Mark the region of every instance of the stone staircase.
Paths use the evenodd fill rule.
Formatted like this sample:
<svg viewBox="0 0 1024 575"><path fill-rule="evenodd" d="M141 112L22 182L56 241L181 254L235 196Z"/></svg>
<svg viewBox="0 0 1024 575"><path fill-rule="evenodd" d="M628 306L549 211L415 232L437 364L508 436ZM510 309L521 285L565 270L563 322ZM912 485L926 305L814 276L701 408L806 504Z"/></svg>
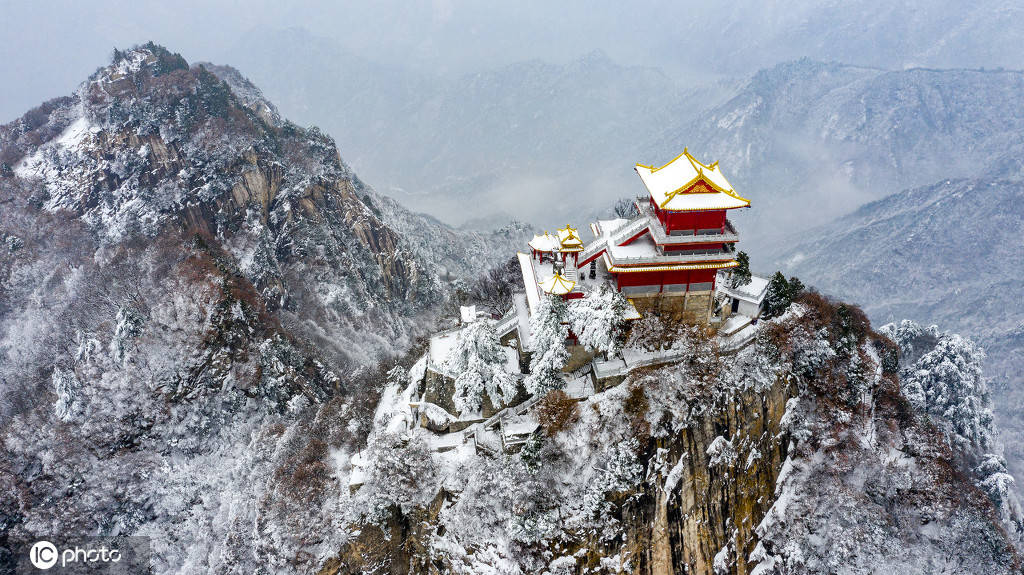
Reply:
<svg viewBox="0 0 1024 575"><path fill-rule="evenodd" d="M598 238L585 247L584 251L580 253L579 260L581 262L585 262L593 258L606 249L606 242L604 238Z"/></svg>
<svg viewBox="0 0 1024 575"><path fill-rule="evenodd" d="M649 222L649 218L642 215L626 224L611 235L611 242L615 245L620 245L627 240L639 233L647 227Z"/></svg>

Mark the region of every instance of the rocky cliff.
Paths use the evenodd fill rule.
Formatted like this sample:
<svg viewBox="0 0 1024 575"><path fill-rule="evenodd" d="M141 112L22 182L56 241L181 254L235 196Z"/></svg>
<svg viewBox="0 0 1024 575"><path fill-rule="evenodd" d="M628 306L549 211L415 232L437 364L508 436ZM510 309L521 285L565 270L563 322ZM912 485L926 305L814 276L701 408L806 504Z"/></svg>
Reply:
<svg viewBox="0 0 1024 575"><path fill-rule="evenodd" d="M315 128L303 128L282 119L274 107L234 69L189 63L159 46L150 44L116 54L71 96L50 101L0 129L0 446L5 464L0 472L0 565L7 566L9 544L43 534L151 536L155 572L252 572L252 567L301 570L341 544L342 530L309 538L313 522L329 523L343 488L333 479L370 428L373 404L384 379L376 360L401 355L431 324L449 289L439 275L488 266L488 248L511 237L460 233L381 201L342 161L332 140ZM447 237L447 266L395 226L410 221L421 224L415 232Z"/></svg>
<svg viewBox="0 0 1024 575"><path fill-rule="evenodd" d="M951 386L975 387L975 407L958 411L955 418L976 419L973 436L947 412L918 405L900 381L916 390L913 374L953 349L909 329L875 333L860 310L810 294L778 320L762 323L755 344L733 356L720 356L713 342L694 330L676 343L692 352L686 362L634 372L622 384L565 409L516 455L494 458L463 449L431 454L432 435L418 432L396 437L378 427L368 452L366 482L353 494L352 509L362 527L337 556L326 562L322 573L812 573L841 571L853 573L1018 572L1021 515L1013 492L992 487L1009 475L990 451L991 417L983 389L965 371L947 382Z"/></svg>

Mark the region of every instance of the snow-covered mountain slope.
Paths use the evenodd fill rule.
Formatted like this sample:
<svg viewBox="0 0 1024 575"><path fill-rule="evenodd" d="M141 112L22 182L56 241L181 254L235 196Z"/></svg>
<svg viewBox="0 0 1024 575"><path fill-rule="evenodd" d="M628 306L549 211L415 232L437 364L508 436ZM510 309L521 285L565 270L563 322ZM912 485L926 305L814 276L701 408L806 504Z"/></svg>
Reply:
<svg viewBox="0 0 1024 575"><path fill-rule="evenodd" d="M326 565L326 573L396 572L477 574L688 573L1016 573L1020 568L1021 511L1012 482L991 441L991 415L976 345L962 338L906 323L875 333L859 310L809 294L780 319L759 322L755 343L734 355L719 354L714 341L697 330L677 331L672 343L688 353L683 362L633 371L623 382L577 403L550 395L537 410L542 429L516 454L493 456L468 444L451 444L421 428L403 432L399 406L404 395L398 382L385 393L368 450L362 454L359 488L348 503L360 529ZM452 450L432 451L443 443Z"/></svg>
<svg viewBox="0 0 1024 575"><path fill-rule="evenodd" d="M332 524L338 489L332 479L365 437L381 379L376 360L402 354L430 325L449 292L441 273L488 269L491 249L510 236L460 233L380 199L344 164L330 137L285 121L255 87L230 68L194 65L158 46L149 44L116 54L72 95L46 103L0 129L0 454L0 522L5 542L38 534L132 534L152 536L156 572L227 573L309 566L296 556L308 533ZM344 533L325 528L316 544L336 550ZM443 252L431 252L418 238L426 233L447 237ZM420 226L408 237L395 227L406 222Z"/></svg>
<svg viewBox="0 0 1024 575"><path fill-rule="evenodd" d="M757 255L767 255L785 232L810 228L902 189L929 184L948 178L979 177L1020 177L1020 157L1024 149L1024 110L1007 102L1019 102L1024 94L1024 73L1012 71L945 70L916 69L888 71L801 60L758 72L734 99L703 114L696 122L671 124L654 147L670 158L671 151L688 144L692 152L709 162L718 159L733 185L752 201L753 209L735 217L747 238L757 238L745 248Z"/></svg>
<svg viewBox="0 0 1024 575"><path fill-rule="evenodd" d="M996 381L996 410L1007 436L1008 458L1014 470L1022 470L1024 425L1019 413L1024 385L1024 310L1020 309L1024 294L1018 271L1024 267L1024 252L1020 239L1024 233L1024 213L1019 205L1024 196L1024 185L1018 180L972 179L944 181L933 185L904 191L865 205L854 213L791 240L793 244L777 258L776 265L826 292L860 304L875 321L894 321L902 317L942 325L973 337L988 350L987 374Z"/></svg>

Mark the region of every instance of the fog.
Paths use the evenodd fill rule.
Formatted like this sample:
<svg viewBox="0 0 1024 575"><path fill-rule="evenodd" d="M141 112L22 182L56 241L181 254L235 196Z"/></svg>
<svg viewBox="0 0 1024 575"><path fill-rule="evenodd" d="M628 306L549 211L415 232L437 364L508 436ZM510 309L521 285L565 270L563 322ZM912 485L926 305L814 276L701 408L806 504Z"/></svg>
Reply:
<svg viewBox="0 0 1024 575"><path fill-rule="evenodd" d="M0 103L0 120L9 121L44 99L65 94L107 58L112 49L153 40L183 54L188 60L221 60L243 35L254 29L300 28L335 42L352 53L378 62L401 65L444 75L456 75L534 58L561 64L598 48L619 62L657 66L679 79L748 73L777 62L804 56L855 64L893 68L915 65L942 67L1023 67L1024 53L1018 50L1022 36L1021 8L1014 2L990 0L968 6L948 1L900 4L877 0L849 2L767 2L745 0L722 6L713 2L562 2L555 4L533 0L482 3L465 0L397 0L346 2L199 1L143 2L121 0L32 2L4 0L0 5L0 70L5 85Z"/></svg>
<svg viewBox="0 0 1024 575"><path fill-rule="evenodd" d="M1024 12L1011 1L986 0L967 7L947 1L900 5L880 0L848 2L764 2L744 0L725 6L707 2L495 2L400 0L365 2L202 2L152 3L105 0L97 2L3 2L0 21L1 122L11 121L46 99L67 94L110 57L112 50L154 40L194 62L208 61L233 65L256 83L288 119L322 128L336 139L343 157L377 190L454 225L489 225L513 217L544 227L602 212L614 199L639 193L633 163L661 164L687 145L718 149L714 125L701 120L717 113L734 124L742 109L714 109L745 89L756 72L800 57L891 71L920 65L936 68L1024 68ZM811 140L780 132L774 139L793 139L785 155L819 167L809 186L830 191L813 214L833 217L897 189L865 187L851 180L848 157ZM722 154L691 148L708 162L722 158L724 171L749 187L740 191L763 207L783 177L766 179L740 155L725 163L740 141ZM810 221L799 209L785 209L786 222ZM794 195L787 204L801 206L802 198Z"/></svg>

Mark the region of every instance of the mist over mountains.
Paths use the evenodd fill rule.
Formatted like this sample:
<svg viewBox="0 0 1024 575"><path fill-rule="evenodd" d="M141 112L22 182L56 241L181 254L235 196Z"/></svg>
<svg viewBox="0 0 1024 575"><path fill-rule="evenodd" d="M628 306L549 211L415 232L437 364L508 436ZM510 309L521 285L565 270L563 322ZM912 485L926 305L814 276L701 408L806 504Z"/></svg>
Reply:
<svg viewBox="0 0 1024 575"><path fill-rule="evenodd" d="M1024 110L1007 102L1019 102L1024 91L1024 73L1007 71L947 70L914 69L902 71L887 71L801 60L759 72L729 101L702 114L698 121L671 126L661 137L662 147L674 140L685 139L709 158L719 160L735 187L753 200L755 209L736 217L756 241L746 244L751 253L768 255L797 239L789 234L819 225L869 202L910 187L922 186L947 178L982 177L1021 177L1019 157L1024 146Z"/></svg>
<svg viewBox="0 0 1024 575"><path fill-rule="evenodd" d="M618 65L602 52L593 52L564 65L531 60L448 80L422 70L376 65L347 53L337 45L299 30L251 35L232 53L232 59L299 121L314 122L338 137L342 150L352 150L350 162L381 190L413 208L457 225L480 217L496 223L511 217L551 225L593 205L607 204L633 191L637 184L629 158L638 158L651 134L665 125L691 115L710 98L717 98L717 86L685 89L655 68Z"/></svg>

